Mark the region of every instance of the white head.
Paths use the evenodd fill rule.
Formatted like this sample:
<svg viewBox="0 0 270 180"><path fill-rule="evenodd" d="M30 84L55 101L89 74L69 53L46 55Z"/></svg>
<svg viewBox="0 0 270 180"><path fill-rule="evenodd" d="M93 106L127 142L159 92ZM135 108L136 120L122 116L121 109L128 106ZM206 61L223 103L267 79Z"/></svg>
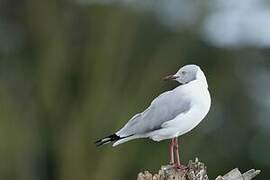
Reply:
<svg viewBox="0 0 270 180"><path fill-rule="evenodd" d="M195 80L199 80L204 83L206 83L206 87L207 86L207 82L205 76L203 72L200 68L199 66L191 64L192 65L186 65L180 68L176 74L167 76L163 79L166 80L174 80L182 84L186 84L190 82Z"/></svg>

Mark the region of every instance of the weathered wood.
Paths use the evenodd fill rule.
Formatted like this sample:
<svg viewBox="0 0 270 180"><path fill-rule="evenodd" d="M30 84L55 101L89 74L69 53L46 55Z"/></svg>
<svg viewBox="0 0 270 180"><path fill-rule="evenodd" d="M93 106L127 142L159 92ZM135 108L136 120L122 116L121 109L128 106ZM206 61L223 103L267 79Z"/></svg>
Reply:
<svg viewBox="0 0 270 180"><path fill-rule="evenodd" d="M223 176L219 176L215 179L218 180L250 180L252 179L260 173L260 170L256 170L252 169L248 171L243 174L240 172L238 168L236 168L232 170L228 173L222 177Z"/></svg>
<svg viewBox="0 0 270 180"><path fill-rule="evenodd" d="M205 165L196 158L195 161L189 161L187 168L188 169L175 169L172 165L168 165L162 166L158 173L153 175L151 173L147 171L139 173L138 176L137 180L209 180L207 174L207 169ZM219 176L214 180L250 180L256 176L260 173L260 170L253 170L255 169L250 170L243 174L236 168L231 171L225 175L223 176Z"/></svg>

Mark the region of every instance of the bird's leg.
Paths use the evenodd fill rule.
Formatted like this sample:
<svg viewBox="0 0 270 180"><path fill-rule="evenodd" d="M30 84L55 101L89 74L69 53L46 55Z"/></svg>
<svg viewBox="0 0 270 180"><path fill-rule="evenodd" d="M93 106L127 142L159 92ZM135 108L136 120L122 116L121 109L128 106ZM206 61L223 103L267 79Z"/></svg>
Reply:
<svg viewBox="0 0 270 180"><path fill-rule="evenodd" d="M172 165L174 165L175 161L174 163L174 139L171 139L169 145L169 149L170 163Z"/></svg>
<svg viewBox="0 0 270 180"><path fill-rule="evenodd" d="M176 158L176 162L175 162L177 167L180 167L181 164L180 164L179 149L178 143L178 139L176 136L174 139L174 151Z"/></svg>
<svg viewBox="0 0 270 180"><path fill-rule="evenodd" d="M175 166L177 169L186 170L188 169L188 167L184 165L181 165L180 161L179 152L178 138L176 138L178 137L174 138L174 151L176 159L175 164Z"/></svg>

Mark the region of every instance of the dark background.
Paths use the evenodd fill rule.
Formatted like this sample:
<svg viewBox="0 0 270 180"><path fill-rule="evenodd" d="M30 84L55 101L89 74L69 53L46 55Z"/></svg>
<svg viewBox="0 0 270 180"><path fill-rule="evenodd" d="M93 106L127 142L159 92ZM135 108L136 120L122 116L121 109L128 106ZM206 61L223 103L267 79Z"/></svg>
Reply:
<svg viewBox="0 0 270 180"><path fill-rule="evenodd" d="M269 132L270 124L270 60L270 26L269 3L265 1L226 1L227 3L216 0L211 3L205 2L177 0L167 1L116 1L73 0L51 1L25 0L26 1L2 0L0 4L0 179L11 180L69 180L136 179L137 173L146 170L155 172L168 161L167 140L158 143L145 139L133 141L114 148L108 145L97 149L93 143L97 139L118 130L132 115L145 109L156 96L163 92L176 87L176 83L168 83L161 80L164 76L176 72L182 65L194 63L200 65L207 77L212 98L212 107L206 119L191 132L180 138L180 153L183 164L197 157L207 165L210 178L212 179L236 167L243 171L254 168L263 170L257 180L267 179L270 174L270 136Z"/></svg>

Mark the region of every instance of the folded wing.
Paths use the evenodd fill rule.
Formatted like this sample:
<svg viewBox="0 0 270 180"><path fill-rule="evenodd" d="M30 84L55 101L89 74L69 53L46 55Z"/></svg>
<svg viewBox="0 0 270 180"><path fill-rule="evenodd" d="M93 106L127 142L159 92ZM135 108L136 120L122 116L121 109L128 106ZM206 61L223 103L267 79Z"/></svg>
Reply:
<svg viewBox="0 0 270 180"><path fill-rule="evenodd" d="M189 110L190 108L190 103L189 99L185 95L185 94L180 91L168 91L155 98L151 104L144 112L137 114L131 118L125 126L116 133L118 136L123 137L135 135L139 135L147 133L152 131L157 130L162 128L162 124L173 119L178 115Z"/></svg>

